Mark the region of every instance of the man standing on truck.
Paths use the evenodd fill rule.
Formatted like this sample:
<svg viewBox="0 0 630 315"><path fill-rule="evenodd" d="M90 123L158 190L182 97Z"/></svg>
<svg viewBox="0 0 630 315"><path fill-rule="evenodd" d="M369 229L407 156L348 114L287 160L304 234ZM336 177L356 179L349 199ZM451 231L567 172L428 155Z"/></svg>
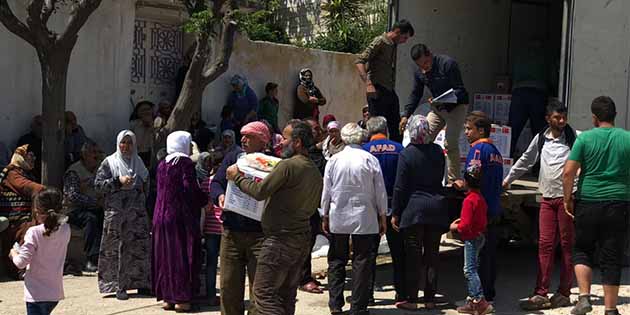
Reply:
<svg viewBox="0 0 630 315"><path fill-rule="evenodd" d="M511 169L508 175L503 182L504 189L508 188L511 183L524 174L540 160L539 186L543 199L540 206L539 217L538 270L536 286L533 295L519 304L521 308L528 311L571 306L570 293L573 281L572 247L574 242L574 230L573 221L565 211L563 201L562 176L564 167L576 138L576 133L567 123L567 108L558 101L553 100L547 107L546 118L549 127L535 136L527 149ZM559 288L549 300L548 296L554 261L556 243L559 238L562 252L562 263Z"/></svg>
<svg viewBox="0 0 630 315"><path fill-rule="evenodd" d="M449 184L461 176L460 172L459 147L459 139L468 109L469 97L464 85L458 63L451 57L444 55L434 55L425 44L417 44L411 48L411 57L418 66L414 76L414 87L411 93L402 118L400 122L400 128L403 132L408 119L414 112L418 106L423 96L425 86L429 88L433 97L428 98L432 108L427 117L430 129L430 136L433 140L446 125L446 146L448 161L448 178ZM456 99L453 103L448 102L433 102L433 98L441 95L453 88Z"/></svg>
<svg viewBox="0 0 630 315"><path fill-rule="evenodd" d="M386 118L388 123L388 131L392 140L398 142L402 141L398 128L400 117L399 99L394 89L395 77L395 65L397 45L405 43L415 32L410 22L406 20L400 20L393 25L390 31L375 38L369 46L359 56L355 63L362 81L366 83L366 92L370 117L382 116Z"/></svg>
<svg viewBox="0 0 630 315"><path fill-rule="evenodd" d="M628 209L630 209L630 133L613 125L617 113L615 104L610 97L600 96L593 101L591 107L594 129L584 132L577 138L564 168L563 182L564 206L568 215L575 218L575 243L573 257L580 298L570 314L583 315L592 311L590 297L593 265L598 263L602 274L601 280L604 292L605 315L618 315L617 304L624 254L628 232ZM578 169L580 170L578 189L574 201L573 186ZM596 248L599 248L598 262L594 261Z"/></svg>

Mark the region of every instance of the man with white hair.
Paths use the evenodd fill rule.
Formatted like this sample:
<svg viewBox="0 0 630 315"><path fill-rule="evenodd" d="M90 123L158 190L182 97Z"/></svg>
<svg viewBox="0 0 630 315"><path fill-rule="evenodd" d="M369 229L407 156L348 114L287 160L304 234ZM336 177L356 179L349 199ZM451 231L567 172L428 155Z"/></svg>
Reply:
<svg viewBox="0 0 630 315"><path fill-rule="evenodd" d="M328 255L329 293L329 307L332 314L340 314L344 305L343 293L346 273L345 268L349 255L349 239L352 238L353 261L353 283L351 307L350 313L354 315L370 314L367 309L373 275L372 270L375 258L374 252L376 243L375 239L386 232L387 193L379 161L376 157L362 149L361 145L366 137L366 132L357 123L349 123L341 129L341 137L346 146L342 151L331 157L325 169L321 207L324 213L322 228L330 237L330 247Z"/></svg>

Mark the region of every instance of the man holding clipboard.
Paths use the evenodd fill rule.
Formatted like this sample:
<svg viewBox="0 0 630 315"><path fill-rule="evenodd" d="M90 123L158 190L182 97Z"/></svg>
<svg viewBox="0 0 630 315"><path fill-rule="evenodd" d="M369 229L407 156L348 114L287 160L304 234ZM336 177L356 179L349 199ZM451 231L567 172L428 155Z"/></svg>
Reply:
<svg viewBox="0 0 630 315"><path fill-rule="evenodd" d="M430 129L430 136L433 140L446 125L446 144L448 163L448 180L449 184L460 177L459 146L459 138L462 131L469 102L469 97L464 85L457 61L446 55L434 55L425 44L417 44L411 48L411 57L419 67L414 74L414 86L400 123L401 133L405 129L408 119L415 111L424 94L424 86L428 87L434 97L428 98L432 108L427 117Z"/></svg>

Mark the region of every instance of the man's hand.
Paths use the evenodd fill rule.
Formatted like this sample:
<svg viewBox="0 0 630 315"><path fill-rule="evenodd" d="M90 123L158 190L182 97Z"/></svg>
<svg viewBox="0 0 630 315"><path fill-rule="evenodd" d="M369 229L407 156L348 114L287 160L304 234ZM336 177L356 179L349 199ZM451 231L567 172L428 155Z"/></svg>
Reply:
<svg viewBox="0 0 630 315"><path fill-rule="evenodd" d="M134 178L130 176L126 175L127 176L119 176L119 182L122 184L123 188L129 188L133 185L134 181Z"/></svg>
<svg viewBox="0 0 630 315"><path fill-rule="evenodd" d="M511 184L509 182L505 181L504 180L502 185L503 189L507 191L510 187Z"/></svg>
<svg viewBox="0 0 630 315"><path fill-rule="evenodd" d="M375 94L376 92L375 86L370 82L368 82L366 88L366 93L369 94Z"/></svg>
<svg viewBox="0 0 630 315"><path fill-rule="evenodd" d="M17 257L19 255L18 251L14 248L12 248L9 253L9 256L7 256L11 259L13 259L13 257Z"/></svg>
<svg viewBox="0 0 630 315"><path fill-rule="evenodd" d="M462 191L460 190L465 190L466 188L465 182L461 179L458 179L454 181L452 186L456 189Z"/></svg>
<svg viewBox="0 0 630 315"><path fill-rule="evenodd" d="M402 116L399 124L399 128L401 135L405 131L408 120L408 117L406 117Z"/></svg>
<svg viewBox="0 0 630 315"><path fill-rule="evenodd" d="M218 204L219 202L218 206L222 209L224 208L225 200L225 195L223 194L218 197Z"/></svg>
<svg viewBox="0 0 630 315"><path fill-rule="evenodd" d="M238 165L234 164L227 168L226 173L226 178L231 181L234 181L239 173Z"/></svg>
<svg viewBox="0 0 630 315"><path fill-rule="evenodd" d="M461 218L459 218L455 220L450 224L450 231L453 232L457 232L458 230L458 226L461 220Z"/></svg>
<svg viewBox="0 0 630 315"><path fill-rule="evenodd" d="M380 236L386 234L387 230L387 218L385 215L381 215L379 221L379 232Z"/></svg>
<svg viewBox="0 0 630 315"><path fill-rule="evenodd" d="M433 103L433 97L429 97L428 99L428 103L431 104Z"/></svg>
<svg viewBox="0 0 630 315"><path fill-rule="evenodd" d="M564 200L564 204L565 212L571 219L574 219L574 201L572 198L568 200Z"/></svg>
<svg viewBox="0 0 630 315"><path fill-rule="evenodd" d="M329 225L329 217L328 215L324 215L322 219L322 230L326 235L330 234Z"/></svg>
<svg viewBox="0 0 630 315"><path fill-rule="evenodd" d="M399 224L399 217L397 216L392 216L391 222L392 226L393 229L398 232L400 231Z"/></svg>

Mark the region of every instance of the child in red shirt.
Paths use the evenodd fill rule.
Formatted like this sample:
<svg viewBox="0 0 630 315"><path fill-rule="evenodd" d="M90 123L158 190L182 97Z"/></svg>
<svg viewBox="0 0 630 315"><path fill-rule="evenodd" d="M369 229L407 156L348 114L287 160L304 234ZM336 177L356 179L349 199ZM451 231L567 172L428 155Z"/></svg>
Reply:
<svg viewBox="0 0 630 315"><path fill-rule="evenodd" d="M461 238L464 242L464 273L467 280L468 288L468 297L466 305L457 308L457 312L465 314L477 314L481 315L491 313L494 308L485 300L481 283L478 272L479 264L479 254L485 242L484 232L487 224L487 204L480 192L481 165L477 164L472 164L467 168L464 178L469 189L466 197L463 202L460 218L454 221L450 227L451 231L459 233Z"/></svg>

